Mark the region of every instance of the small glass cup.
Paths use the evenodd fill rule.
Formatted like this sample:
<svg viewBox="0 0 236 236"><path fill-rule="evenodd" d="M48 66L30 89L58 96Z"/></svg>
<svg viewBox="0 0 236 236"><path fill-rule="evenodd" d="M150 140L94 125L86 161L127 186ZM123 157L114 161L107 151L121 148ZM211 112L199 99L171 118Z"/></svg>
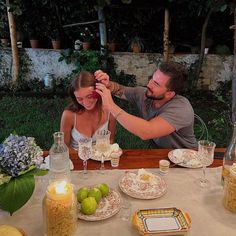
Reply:
<svg viewBox="0 0 236 236"><path fill-rule="evenodd" d="M129 202L126 198L125 200L123 200L121 207L121 219L124 221L129 221L131 217L131 205L130 200Z"/></svg>
<svg viewBox="0 0 236 236"><path fill-rule="evenodd" d="M119 166L120 154L115 152L113 154L112 152L110 156L111 160L111 166L115 168L117 168Z"/></svg>
<svg viewBox="0 0 236 236"><path fill-rule="evenodd" d="M167 174L169 170L170 162L167 160L160 160L159 163L159 169L161 174L166 175Z"/></svg>

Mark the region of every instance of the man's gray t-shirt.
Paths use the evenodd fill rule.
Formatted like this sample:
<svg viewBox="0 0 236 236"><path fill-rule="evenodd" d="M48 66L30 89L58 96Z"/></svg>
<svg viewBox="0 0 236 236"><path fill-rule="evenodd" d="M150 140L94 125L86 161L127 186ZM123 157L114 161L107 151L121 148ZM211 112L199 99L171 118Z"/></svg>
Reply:
<svg viewBox="0 0 236 236"><path fill-rule="evenodd" d="M143 87L125 87L124 93L127 100L132 103L136 104L143 119L148 120L158 116L162 118L175 127L175 131L169 135L162 137L153 139L158 148L197 148L197 143L194 134L193 126L194 124L194 112L192 107L189 101L183 96L177 95L161 107L159 108L152 107L152 99L147 98L145 94L147 89Z"/></svg>

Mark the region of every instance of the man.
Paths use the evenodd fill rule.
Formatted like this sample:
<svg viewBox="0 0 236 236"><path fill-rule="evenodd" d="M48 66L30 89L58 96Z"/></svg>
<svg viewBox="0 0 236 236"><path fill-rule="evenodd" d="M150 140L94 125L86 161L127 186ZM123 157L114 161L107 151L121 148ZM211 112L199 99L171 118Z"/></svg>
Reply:
<svg viewBox="0 0 236 236"><path fill-rule="evenodd" d="M95 72L95 77L100 83L96 83L96 90L102 97L104 107L110 111L120 124L130 132L145 140L152 139L158 148L197 148L197 143L194 134L193 126L194 124L194 111L189 101L185 97L178 95L183 88L186 75L184 69L179 63L171 62L160 64L159 68L153 75L146 88L142 87L126 87L114 82L109 81L109 76L100 70ZM137 117L126 112L114 103L111 93L116 96L129 101L137 105L142 118Z"/></svg>

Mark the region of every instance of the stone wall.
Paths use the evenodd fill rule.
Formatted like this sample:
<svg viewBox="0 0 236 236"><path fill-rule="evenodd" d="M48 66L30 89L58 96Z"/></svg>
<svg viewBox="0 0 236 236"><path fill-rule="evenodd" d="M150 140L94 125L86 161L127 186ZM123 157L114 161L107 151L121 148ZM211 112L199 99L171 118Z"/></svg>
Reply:
<svg viewBox="0 0 236 236"><path fill-rule="evenodd" d="M74 69L73 65L64 63L64 61L58 62L60 55L60 50L40 49L29 49L22 49L19 53L23 54L30 59L28 69L28 73L27 78L43 78L48 73L54 74L54 78L61 77L66 77ZM115 63L117 64L117 72L122 70L127 74L132 74L136 75L137 83L140 85L146 85L149 77L157 69L158 65L162 60L162 55L155 53L143 53L137 54L126 52L115 52L113 54ZM217 86L217 82L221 81L230 80L233 66L233 56L222 56L213 54L209 54L205 57L202 74L203 79L201 82L202 86L207 89L214 90ZM6 75L10 70L12 64L11 53L11 49L0 49L0 82L4 82ZM171 56L170 60L176 61L185 64L187 68L198 59L198 54L181 54Z"/></svg>

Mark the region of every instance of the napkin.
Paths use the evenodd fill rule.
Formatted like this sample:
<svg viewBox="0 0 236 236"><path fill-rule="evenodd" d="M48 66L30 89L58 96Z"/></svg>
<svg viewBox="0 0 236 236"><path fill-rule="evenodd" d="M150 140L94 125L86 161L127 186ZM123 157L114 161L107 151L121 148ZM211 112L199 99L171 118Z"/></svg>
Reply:
<svg viewBox="0 0 236 236"><path fill-rule="evenodd" d="M40 165L40 169L45 169L49 170L49 156L48 156L44 158L44 162ZM74 166L71 160L69 160L70 162L70 170L73 170L74 168Z"/></svg>
<svg viewBox="0 0 236 236"><path fill-rule="evenodd" d="M110 157L109 156L113 153L118 153L120 156L122 153L122 151L117 143L113 143L115 144L111 144L109 148L105 153L104 151L104 156ZM96 156L100 156L101 155L99 151L96 150L96 144L95 146L95 154Z"/></svg>

